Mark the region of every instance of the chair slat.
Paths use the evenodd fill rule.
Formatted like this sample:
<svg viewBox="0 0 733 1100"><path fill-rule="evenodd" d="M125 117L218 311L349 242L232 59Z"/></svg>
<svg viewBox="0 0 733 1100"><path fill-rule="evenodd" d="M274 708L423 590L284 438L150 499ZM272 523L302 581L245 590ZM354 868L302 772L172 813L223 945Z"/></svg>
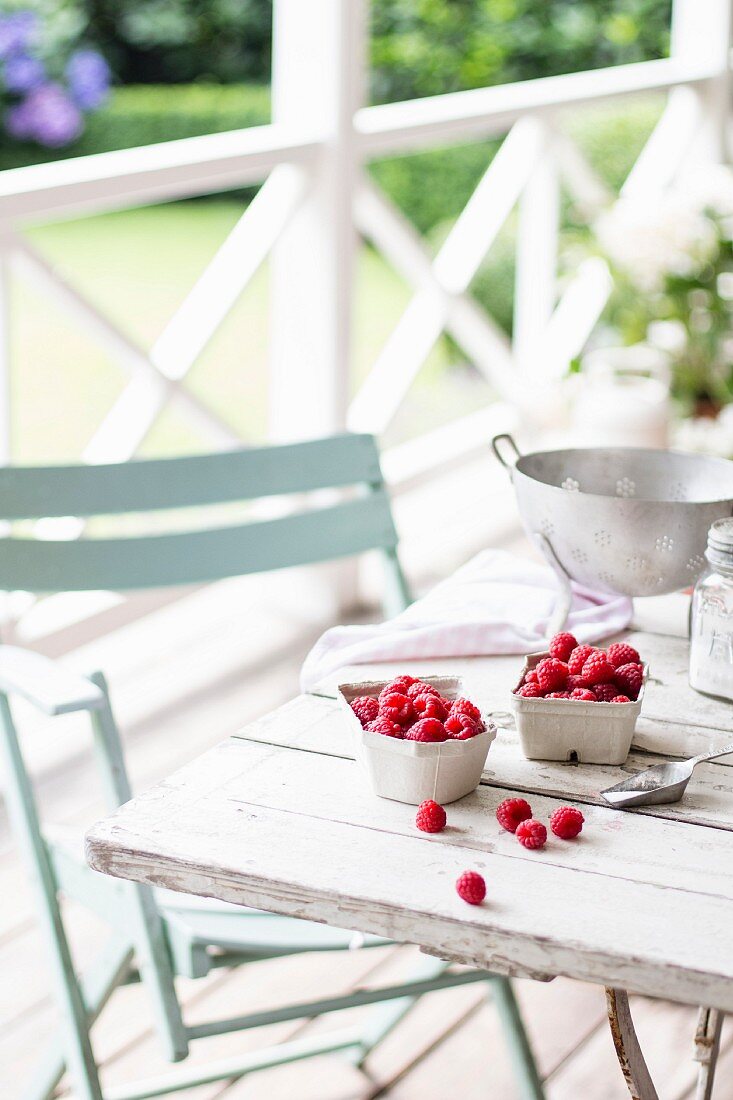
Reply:
<svg viewBox="0 0 733 1100"><path fill-rule="evenodd" d="M0 519L15 519L116 514L212 504L359 484L379 484L381 480L378 451L372 435L347 434L282 446L243 449L222 453L89 466L7 467L0 469Z"/></svg>
<svg viewBox="0 0 733 1100"><path fill-rule="evenodd" d="M392 549L398 543L387 494L381 489L359 498L327 507L270 520L210 530L120 539L86 539L59 541L6 538L0 540L0 588L7 590L49 591L118 590L186 584L322 561L361 553L370 549Z"/></svg>

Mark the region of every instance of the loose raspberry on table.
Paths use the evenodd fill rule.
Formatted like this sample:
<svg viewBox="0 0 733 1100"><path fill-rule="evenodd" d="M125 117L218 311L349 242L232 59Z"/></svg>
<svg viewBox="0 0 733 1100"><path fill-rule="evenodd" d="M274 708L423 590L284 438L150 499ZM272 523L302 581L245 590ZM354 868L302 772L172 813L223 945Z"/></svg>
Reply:
<svg viewBox="0 0 733 1100"><path fill-rule="evenodd" d="M638 651L627 643L614 643L609 645L606 652L610 662L616 668L629 663L640 663L640 657Z"/></svg>
<svg viewBox="0 0 733 1100"><path fill-rule="evenodd" d="M567 663L572 652L579 645L576 639L571 633L563 632L555 635L551 640L548 648L550 656L558 659L563 662Z"/></svg>
<svg viewBox="0 0 733 1100"><path fill-rule="evenodd" d="M440 804L433 800L425 800L418 807L415 823L417 828L423 832L432 833L440 832L445 827L447 820L446 811Z"/></svg>
<svg viewBox="0 0 733 1100"><path fill-rule="evenodd" d="M472 871L464 871L460 876L456 882L456 890L462 900L472 905L479 905L484 899L486 895L486 884L484 878L476 872Z"/></svg>
<svg viewBox="0 0 733 1100"><path fill-rule="evenodd" d="M577 677L581 674L584 663L591 654L597 651L596 647L585 644L581 644L574 649L570 656L568 663L569 673Z"/></svg>
<svg viewBox="0 0 733 1100"><path fill-rule="evenodd" d="M591 689L593 692L598 702L610 702L618 695L618 689L614 683L605 683L593 685Z"/></svg>
<svg viewBox="0 0 733 1100"><path fill-rule="evenodd" d="M596 651L588 656L583 666L581 676L584 686L591 687L594 685L613 681L615 673L614 668L603 651Z"/></svg>
<svg viewBox="0 0 733 1100"><path fill-rule="evenodd" d="M445 721L445 729L450 738L463 740L468 739L481 733L484 729L483 723L462 712L452 712Z"/></svg>
<svg viewBox="0 0 733 1100"><path fill-rule="evenodd" d="M496 817L502 828L511 833L515 833L518 825L523 821L531 818L532 812L529 803L523 798L515 797L506 799L500 803L496 810Z"/></svg>
<svg viewBox="0 0 733 1100"><path fill-rule="evenodd" d="M401 739L404 734L403 728L398 724L383 716L379 716L364 727L367 731Z"/></svg>
<svg viewBox="0 0 733 1100"><path fill-rule="evenodd" d="M623 695L615 695L609 702L616 703L627 703L632 701L627 696Z"/></svg>
<svg viewBox="0 0 733 1100"><path fill-rule="evenodd" d="M413 741L424 742L442 742L448 739L448 734L445 727L442 722L434 718L426 718L418 721L412 726L404 732L404 739Z"/></svg>
<svg viewBox="0 0 733 1100"><path fill-rule="evenodd" d="M527 684L534 683L538 683L538 678L537 673L535 669L529 670L524 678L524 683Z"/></svg>
<svg viewBox="0 0 733 1100"><path fill-rule="evenodd" d="M538 683L526 683L517 690L515 694L525 698L537 698L543 696L543 692Z"/></svg>
<svg viewBox="0 0 733 1100"><path fill-rule="evenodd" d="M636 663L628 663L615 670L614 680L621 694L626 694L631 701L637 698L642 685L643 677L643 665Z"/></svg>
<svg viewBox="0 0 733 1100"><path fill-rule="evenodd" d="M405 692L411 700L421 695L431 694L437 696L440 694L436 687L421 680L414 680L408 687Z"/></svg>
<svg viewBox="0 0 733 1100"><path fill-rule="evenodd" d="M570 698L574 700L592 702L597 702L597 698L592 690L584 688L575 688L570 693Z"/></svg>
<svg viewBox="0 0 733 1100"><path fill-rule="evenodd" d="M408 690L415 682L415 678L409 675L404 675L395 678L386 684L379 693L379 699L390 694L396 693L401 694L407 694Z"/></svg>
<svg viewBox="0 0 733 1100"><path fill-rule="evenodd" d="M387 695L380 695L379 704L379 713L390 720L405 726L415 719L415 714L411 700L406 695L398 693L391 693Z"/></svg>
<svg viewBox="0 0 733 1100"><path fill-rule="evenodd" d="M539 685L544 693L557 690L562 690L565 686L568 673L568 667L565 663L550 657L540 661L536 667Z"/></svg>
<svg viewBox="0 0 733 1100"><path fill-rule="evenodd" d="M415 714L420 718L436 718L442 721L446 718L449 712L449 704L438 695L430 694L420 694L412 698L412 704Z"/></svg>
<svg viewBox="0 0 733 1100"><path fill-rule="evenodd" d="M559 691L557 692L551 692L546 695L545 698L552 699L569 699L571 694L567 691Z"/></svg>
<svg viewBox="0 0 733 1100"><path fill-rule="evenodd" d="M376 718L379 712L379 705L376 698L367 696L363 696L353 699L350 705L352 710L358 718L363 727Z"/></svg>
<svg viewBox="0 0 733 1100"><path fill-rule="evenodd" d="M527 849L539 849L545 845L547 838L547 831L545 826L540 822L531 818L521 822L518 826L515 834L520 843Z"/></svg>
<svg viewBox="0 0 733 1100"><path fill-rule="evenodd" d="M584 818L581 812L574 807L564 806L555 810L550 817L550 827L553 833L560 838L566 840L575 838L582 830Z"/></svg>

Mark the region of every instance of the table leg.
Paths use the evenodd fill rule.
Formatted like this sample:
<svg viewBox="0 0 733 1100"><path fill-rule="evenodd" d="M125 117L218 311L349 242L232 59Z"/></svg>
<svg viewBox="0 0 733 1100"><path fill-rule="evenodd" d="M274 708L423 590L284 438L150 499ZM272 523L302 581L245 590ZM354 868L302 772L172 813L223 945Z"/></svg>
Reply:
<svg viewBox="0 0 733 1100"><path fill-rule="evenodd" d="M626 991L614 988L606 988L607 1010L613 1041L622 1071L633 1100L659 1100L640 1047L633 1023Z"/></svg>
<svg viewBox="0 0 733 1100"><path fill-rule="evenodd" d="M711 1100L717 1059L719 1050L724 1013L714 1009L700 1007L695 1037L695 1047L694 1060L700 1063L695 1100Z"/></svg>

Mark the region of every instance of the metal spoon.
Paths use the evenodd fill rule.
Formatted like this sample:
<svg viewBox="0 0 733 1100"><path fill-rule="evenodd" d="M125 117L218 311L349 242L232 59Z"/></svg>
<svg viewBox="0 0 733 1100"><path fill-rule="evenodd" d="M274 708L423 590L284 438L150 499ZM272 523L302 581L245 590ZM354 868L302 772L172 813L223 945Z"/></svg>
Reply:
<svg viewBox="0 0 733 1100"><path fill-rule="evenodd" d="M655 765L614 786L600 792L607 802L617 808L625 808L634 806L668 804L680 800L697 764L733 752L733 742L723 747L696 756L687 760Z"/></svg>

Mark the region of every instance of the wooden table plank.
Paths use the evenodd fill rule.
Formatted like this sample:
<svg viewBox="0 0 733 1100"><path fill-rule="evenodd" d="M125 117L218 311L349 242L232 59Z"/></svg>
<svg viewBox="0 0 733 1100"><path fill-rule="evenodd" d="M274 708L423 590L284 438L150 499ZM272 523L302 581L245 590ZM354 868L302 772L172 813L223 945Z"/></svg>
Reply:
<svg viewBox="0 0 733 1100"><path fill-rule="evenodd" d="M733 851L728 833L594 808L585 812L590 824L579 845L552 844L539 853L526 853L509 834L498 835L492 812L499 794L489 787L453 806L454 829L434 838L417 833L411 825L412 808L377 800L367 792L355 763L315 753L286 752L231 739L95 827L88 837L88 857L99 871L419 943L435 953L502 970L518 967L613 984L640 992L733 1010L733 946L725 933L733 914L733 881L724 868ZM481 870L489 883L489 902L474 909L460 902L452 883L467 865Z"/></svg>

